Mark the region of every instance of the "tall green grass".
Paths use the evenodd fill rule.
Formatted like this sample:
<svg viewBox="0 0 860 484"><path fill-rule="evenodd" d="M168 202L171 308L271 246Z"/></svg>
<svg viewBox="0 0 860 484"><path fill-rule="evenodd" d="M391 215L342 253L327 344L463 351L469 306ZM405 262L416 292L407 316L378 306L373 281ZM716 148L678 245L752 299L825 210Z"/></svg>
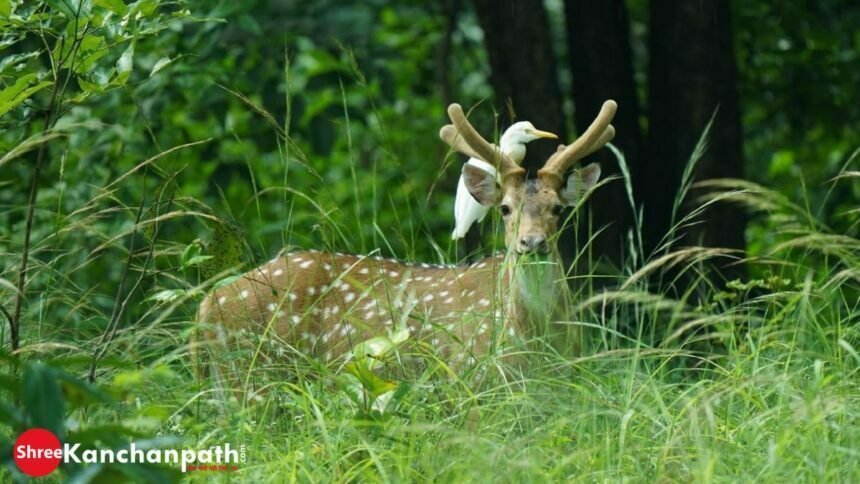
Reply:
<svg viewBox="0 0 860 484"><path fill-rule="evenodd" d="M252 397L220 391L209 379L196 379L188 352L196 301L237 262L246 243L270 255L278 251L256 240L245 242L222 212L186 198L168 183L158 186L158 201L147 208L124 205L114 194L115 185L143 180L139 168L113 180L71 216L56 208L55 254L40 255L34 274L42 291L29 302L20 360L48 360L83 378L97 355L95 383L110 396L107 403L70 408L65 418L76 426L121 422L141 435L181 437L185 445L203 447L225 442L247 446L248 462L232 477L249 482L402 481L505 482L614 480L688 482L848 482L860 480L860 388L858 382L860 243L855 234L838 234L818 222L813 208L746 180L714 180L695 184L687 174L676 204L676 224L656 254L643 251L639 211L623 157L618 151L622 175L608 183L624 183L638 228L629 234L631 256L611 284L597 283L588 245L579 246L570 321L545 321L546 326L586 334L585 351L577 355L565 350L570 341L534 341L521 348L529 364L515 369L497 355L482 355L474 365L454 369L424 348L425 366L402 365L394 358L387 362L385 376L396 388L396 397L381 413L349 396L341 371L306 357L249 366L247 353L226 354L247 369L246 379L267 390ZM273 115L264 115L277 133L284 172L282 186L256 186L246 208L261 219L259 203L283 203L285 223L277 227L285 246L313 238L291 230L298 204L317 220L321 248L366 253L374 250L412 260L416 241L425 236L422 223L404 219L401 225L380 227L375 218L380 202L333 211L317 200L318 194L290 182L295 159L306 160ZM725 263L726 251L718 249L669 245L713 203L739 203L755 214L759 225L777 227L769 246L745 259L752 275L748 280L722 282L710 266ZM99 263L107 248L121 254L131 276L116 292L118 305L144 280L143 295L128 300L138 308L121 324L93 294L96 282L76 279L76 270L56 271L79 238L100 239L98 250L80 259L77 268ZM211 247L175 242L157 228L173 219L205 221L210 228ZM87 313L97 323L75 327L41 318L44 307L58 301ZM139 213L136 224L97 234L98 221L116 212ZM349 157L349 171L353 192L384 191L384 184L360 187L356 157ZM708 190L695 209L681 213L693 188ZM440 261L450 259L454 250L425 239ZM587 230L587 203L570 221ZM355 236L357 222L375 227L368 239ZM856 183L857 172L847 169L834 183ZM134 232L140 240L134 248L120 242ZM394 213L407 217L421 211L409 206ZM704 145L690 159L690 173ZM409 203L428 203L418 196Z"/></svg>

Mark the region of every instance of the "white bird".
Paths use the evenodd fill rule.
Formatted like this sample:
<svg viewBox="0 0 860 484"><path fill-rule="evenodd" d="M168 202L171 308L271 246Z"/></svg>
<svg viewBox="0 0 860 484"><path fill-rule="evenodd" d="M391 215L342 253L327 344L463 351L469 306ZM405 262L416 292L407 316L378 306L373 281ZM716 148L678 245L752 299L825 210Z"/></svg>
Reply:
<svg viewBox="0 0 860 484"><path fill-rule="evenodd" d="M461 174L458 184L454 207L455 228L452 234L452 239L456 240L464 237L474 222L483 220L492 206L480 204L471 194L465 184L464 176ZM541 138L558 139L557 135L536 129L530 122L522 121L511 125L502 135L500 141L500 150L518 164L522 162L526 153L526 143ZM472 157L465 164L476 167L496 176L496 168L484 160Z"/></svg>

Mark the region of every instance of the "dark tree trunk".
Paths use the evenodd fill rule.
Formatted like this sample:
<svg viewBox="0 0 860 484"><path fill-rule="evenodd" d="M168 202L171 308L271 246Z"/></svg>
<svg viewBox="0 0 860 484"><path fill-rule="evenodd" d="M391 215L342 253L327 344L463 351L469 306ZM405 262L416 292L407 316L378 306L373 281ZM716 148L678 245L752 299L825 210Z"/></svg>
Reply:
<svg viewBox="0 0 860 484"><path fill-rule="evenodd" d="M684 168L698 140L714 111L718 109L705 154L699 162L694 175L696 180L727 177L741 177L743 169L741 132L729 2L722 0L705 0L678 2L673 0L652 0L650 7L649 136L650 153L637 180L645 211L644 227L648 248L656 248L669 229L673 204ZM686 229L684 244L700 244L705 246L743 249L745 245L744 233L746 222L743 211L727 204L718 204L705 211L703 223ZM694 193L687 201L687 210L696 202ZM734 269L735 276L743 269Z"/></svg>
<svg viewBox="0 0 860 484"><path fill-rule="evenodd" d="M577 131L582 133L594 119L605 99L615 99L620 106L613 123L616 128L616 136L613 142L624 154L628 165L634 173L633 179L644 175L640 169L640 161L643 157L643 142L638 120L640 111L634 82L627 11L623 0L565 0L568 48L568 60L573 78L573 95ZM626 235L632 224L632 214L623 183L620 179L600 188L594 193L591 204L596 228L606 227L593 243L594 252L617 264L621 264L626 247ZM616 158L607 150L601 150L582 162L600 161L604 175L621 175Z"/></svg>
<svg viewBox="0 0 860 484"><path fill-rule="evenodd" d="M531 121L537 128L555 132L563 139L566 130L562 112L562 99L558 86L556 61L552 51L547 15L541 0L473 0L479 23L484 32L485 42L491 68L490 80L494 90L497 108L506 114L510 104L519 120ZM538 140L530 144L524 166L530 171L535 171L557 147L557 143Z"/></svg>

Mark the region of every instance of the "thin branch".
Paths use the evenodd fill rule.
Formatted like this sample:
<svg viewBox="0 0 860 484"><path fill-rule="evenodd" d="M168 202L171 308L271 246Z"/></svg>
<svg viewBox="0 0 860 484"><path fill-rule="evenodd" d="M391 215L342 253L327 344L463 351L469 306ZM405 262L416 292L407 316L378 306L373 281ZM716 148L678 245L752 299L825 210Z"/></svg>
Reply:
<svg viewBox="0 0 860 484"><path fill-rule="evenodd" d="M160 232L160 224L156 223L145 262L139 276L130 290L122 299L124 286L133 259L136 230L132 231L128 255L117 290L112 315L93 356L87 377L88 382L94 383L98 363L104 356L117 333L121 319L128 304L145 277L149 266L154 257L155 246ZM142 217L146 196L145 184L149 165L143 173L144 181L144 187L137 213L134 226L138 226ZM162 189L154 204L157 210L165 189ZM173 201L173 191L168 202L167 210L169 211Z"/></svg>

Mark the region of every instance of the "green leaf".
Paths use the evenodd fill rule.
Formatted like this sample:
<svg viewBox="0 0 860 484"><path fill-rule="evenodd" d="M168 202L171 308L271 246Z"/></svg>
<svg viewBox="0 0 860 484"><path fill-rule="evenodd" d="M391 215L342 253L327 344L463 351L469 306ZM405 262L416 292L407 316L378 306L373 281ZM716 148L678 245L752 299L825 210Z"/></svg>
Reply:
<svg viewBox="0 0 860 484"><path fill-rule="evenodd" d="M134 42L132 42L116 62L116 76L112 82L113 84L124 85L127 81L133 69L134 47Z"/></svg>
<svg viewBox="0 0 860 484"><path fill-rule="evenodd" d="M40 363L34 363L29 365L24 369L22 381L22 402L29 419L29 426L45 428L52 431L57 435L64 435L64 406L59 384L54 370Z"/></svg>
<svg viewBox="0 0 860 484"><path fill-rule="evenodd" d="M201 267L206 278L222 272L227 269L241 267L243 264L243 258L245 242L244 237L240 229L235 225L227 221L214 222L214 234L210 243L208 244L207 251L213 258L209 260Z"/></svg>
<svg viewBox="0 0 860 484"><path fill-rule="evenodd" d="M120 0L93 0L94 5L110 10L115 13L119 15L124 15L127 9L126 5Z"/></svg>
<svg viewBox="0 0 860 484"><path fill-rule="evenodd" d="M177 300L183 296L188 292L183 289L169 289L167 290L162 290L147 298L146 301L154 301L168 303Z"/></svg>
<svg viewBox="0 0 860 484"><path fill-rule="evenodd" d="M379 396L394 390L397 385L393 382L384 379L375 374L371 369L364 365L353 362L349 362L344 366L344 370L357 378L365 391L370 397L370 401L374 401Z"/></svg>
<svg viewBox="0 0 860 484"><path fill-rule="evenodd" d="M174 61L168 57L162 57L156 62L151 71L149 77L152 77L165 67L172 63Z"/></svg>
<svg viewBox="0 0 860 484"><path fill-rule="evenodd" d="M38 82L36 73L32 73L18 78L15 83L0 92L0 116L5 114L25 101L35 93L53 84L51 81L44 81Z"/></svg>
<svg viewBox="0 0 860 484"><path fill-rule="evenodd" d="M353 355L357 364L369 369L380 366L385 356L409 338L409 329L401 328L386 336L374 337L358 343L353 350ZM361 377L357 373L356 376Z"/></svg>
<svg viewBox="0 0 860 484"><path fill-rule="evenodd" d="M87 33L82 40L78 49L76 65L74 67L75 72L80 73L90 73L96 65L97 61L109 53L108 47L104 37Z"/></svg>
<svg viewBox="0 0 860 484"><path fill-rule="evenodd" d="M198 266L207 261L213 258L214 256L203 255L199 255L190 258L184 262L182 267L185 268L191 267Z"/></svg>
<svg viewBox="0 0 860 484"><path fill-rule="evenodd" d="M97 388L67 373L57 371L56 376L61 384L66 401L69 403L71 408L80 408L86 405L97 403L106 403L110 401L108 396Z"/></svg>
<svg viewBox="0 0 860 484"><path fill-rule="evenodd" d="M44 0L49 6L65 15L69 20L77 18L80 20L84 20L88 19L91 12L92 4L92 0Z"/></svg>
<svg viewBox="0 0 860 484"><path fill-rule="evenodd" d="M88 80L83 76L78 76L77 79L79 85L82 91L87 94L99 94L104 92L105 88L97 83L93 83Z"/></svg>
<svg viewBox="0 0 860 484"><path fill-rule="evenodd" d="M20 428L26 426L25 417L21 410L0 400L0 423L13 428Z"/></svg>
<svg viewBox="0 0 860 484"><path fill-rule="evenodd" d="M10 18L12 11L11 4L11 0L0 0L0 17Z"/></svg>

